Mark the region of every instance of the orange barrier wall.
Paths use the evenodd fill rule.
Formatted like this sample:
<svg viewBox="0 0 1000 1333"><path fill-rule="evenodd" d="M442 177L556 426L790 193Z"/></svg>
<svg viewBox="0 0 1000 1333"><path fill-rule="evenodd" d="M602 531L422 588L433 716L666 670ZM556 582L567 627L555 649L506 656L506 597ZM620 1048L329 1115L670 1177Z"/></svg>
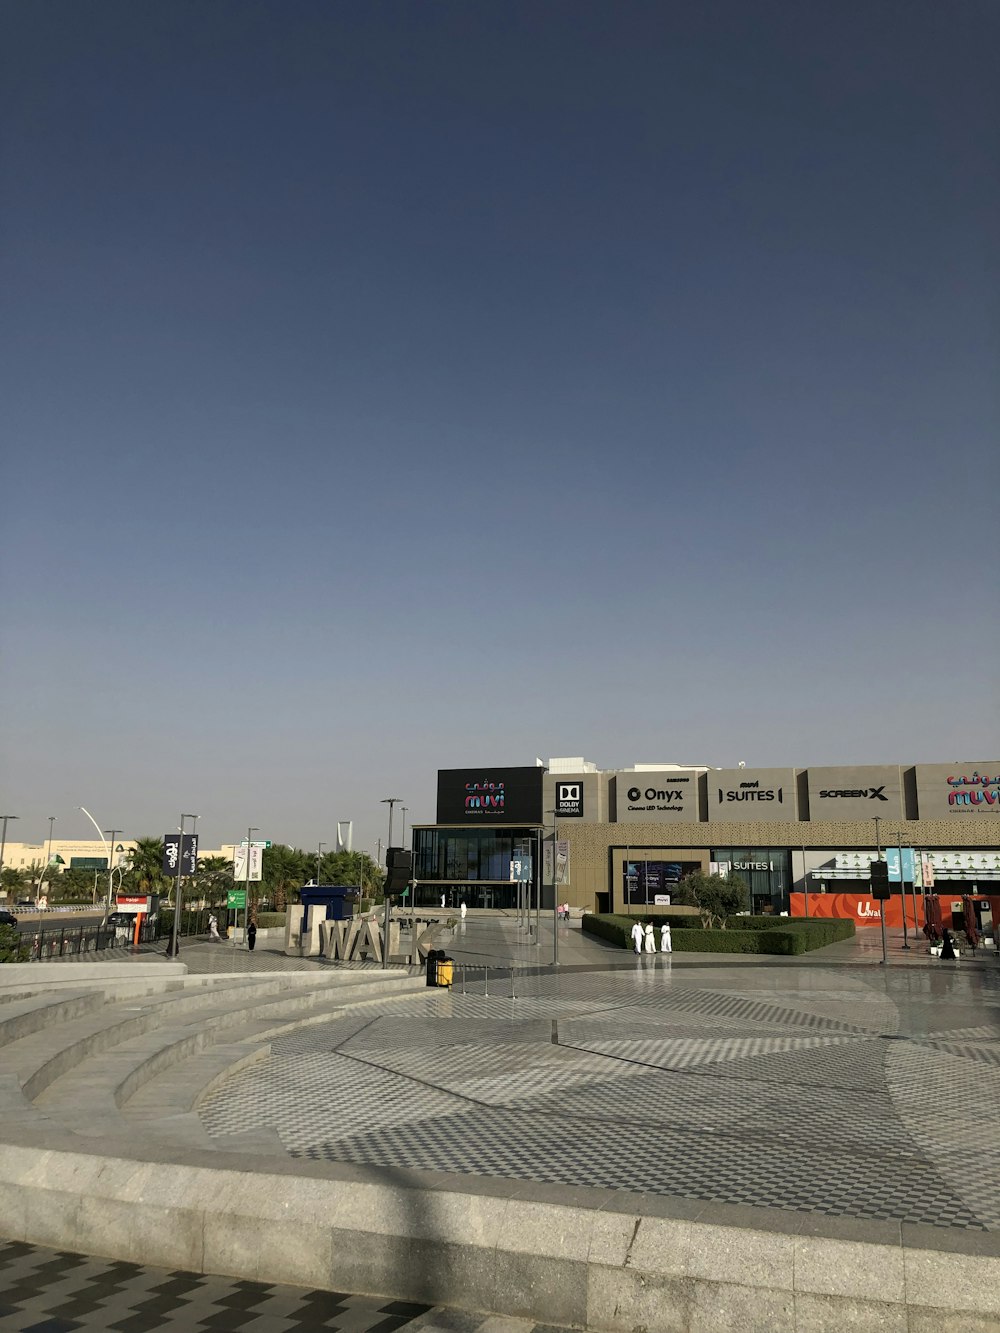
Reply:
<svg viewBox="0 0 1000 1333"><path fill-rule="evenodd" d="M867 895L845 893L807 894L792 892L790 896L790 914L799 918L806 915L806 899L808 895L808 915L817 918L840 918L853 920L857 928L880 925L882 906L886 909L885 921L887 926L903 928L903 902L901 896L894 896L883 904ZM916 902L917 918L916 925L919 930L924 924L923 900L918 892ZM906 924L912 928L914 924L912 897L906 894Z"/></svg>

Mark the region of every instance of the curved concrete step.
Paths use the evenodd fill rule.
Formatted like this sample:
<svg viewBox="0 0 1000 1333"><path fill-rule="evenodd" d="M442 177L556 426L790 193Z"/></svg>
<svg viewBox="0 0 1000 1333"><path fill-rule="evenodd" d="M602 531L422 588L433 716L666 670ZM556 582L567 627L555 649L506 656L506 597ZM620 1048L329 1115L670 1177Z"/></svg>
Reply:
<svg viewBox="0 0 1000 1333"><path fill-rule="evenodd" d="M99 986L78 1007L79 1017L58 1006L69 997L61 990L58 997L41 994L19 1002L11 1021L21 1018L27 1030L0 1044L0 1073L15 1073L27 1096L34 1101L53 1081L66 1075L85 1060L167 1023L202 1021L237 1021L248 1012L248 1001L288 1001L292 1011L301 998L318 989L337 989L350 984L345 975L334 973L320 981L311 976L311 985L300 980L303 974L229 978L207 987L200 985L111 1002Z"/></svg>
<svg viewBox="0 0 1000 1333"><path fill-rule="evenodd" d="M230 1069L269 1051L269 1037L297 1026L303 1014L318 1009L313 1022L360 1003L382 1003L392 996L424 989L422 977L388 973L375 978L355 975L356 981L299 990L299 994L262 997L247 1005L247 995L216 997L218 1004L198 1006L182 1024L157 1025L155 1018L174 1013L176 1006L159 1006L154 1013L140 1012L135 1018L136 1030L102 1050L92 1052L56 1078L46 1078L45 1086L29 1093L45 1112L65 1124L66 1131L92 1137L125 1130L128 1125L120 1110L144 1085L161 1075L164 1093L172 1086L177 1065L208 1050L208 1057L199 1068L198 1086L204 1094ZM176 1095L166 1096L159 1106L144 1104L141 1111L156 1119L192 1110L184 1079ZM227 1046L240 1045L238 1055L213 1058L210 1050L223 1032L228 1037ZM47 1077L52 1061L43 1068ZM37 1072L29 1084L39 1079Z"/></svg>
<svg viewBox="0 0 1000 1333"><path fill-rule="evenodd" d="M124 1118L132 1123L152 1124L161 1118L173 1118L194 1112L207 1095L223 1081L251 1061L245 1054L249 1047L258 1052L256 1058L266 1058L274 1038L304 1027L327 1022L341 1014L384 1003L388 996L368 994L340 997L309 1012L275 1026L272 1020L249 1021L227 1033L228 1040L225 1046L214 1046L183 1055L178 1049L178 1060L168 1068L156 1074L132 1095L119 1103ZM408 985L394 988L392 998L400 994L426 993L422 978L408 978ZM227 1052L237 1052L238 1059L227 1058Z"/></svg>

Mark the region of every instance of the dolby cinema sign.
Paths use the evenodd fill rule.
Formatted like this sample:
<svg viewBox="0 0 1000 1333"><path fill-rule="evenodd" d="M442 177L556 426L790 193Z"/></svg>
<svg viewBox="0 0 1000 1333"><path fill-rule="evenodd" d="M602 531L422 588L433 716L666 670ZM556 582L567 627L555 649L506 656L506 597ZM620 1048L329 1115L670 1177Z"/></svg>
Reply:
<svg viewBox="0 0 1000 1333"><path fill-rule="evenodd" d="M791 822L797 819L795 772L792 768L771 769L738 769L711 771L708 776L708 818L711 823L764 822Z"/></svg>
<svg viewBox="0 0 1000 1333"><path fill-rule="evenodd" d="M624 772L616 775L616 817L618 822L656 822L693 823L699 821L698 785L699 773L694 770L650 770L638 772Z"/></svg>

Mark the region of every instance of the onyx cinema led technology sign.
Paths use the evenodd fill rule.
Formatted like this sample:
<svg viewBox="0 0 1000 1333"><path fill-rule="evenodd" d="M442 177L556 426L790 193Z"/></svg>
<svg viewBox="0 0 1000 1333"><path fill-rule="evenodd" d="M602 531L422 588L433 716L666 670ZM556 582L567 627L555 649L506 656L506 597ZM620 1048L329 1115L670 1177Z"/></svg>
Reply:
<svg viewBox="0 0 1000 1333"><path fill-rule="evenodd" d="M438 770L437 820L439 824L464 825L491 824L542 824L542 782L544 771L541 767L533 767Z"/></svg>
<svg viewBox="0 0 1000 1333"><path fill-rule="evenodd" d="M697 822L699 818L699 805L698 794L699 776L696 770L647 770L619 773L615 779L617 821L622 822Z"/></svg>

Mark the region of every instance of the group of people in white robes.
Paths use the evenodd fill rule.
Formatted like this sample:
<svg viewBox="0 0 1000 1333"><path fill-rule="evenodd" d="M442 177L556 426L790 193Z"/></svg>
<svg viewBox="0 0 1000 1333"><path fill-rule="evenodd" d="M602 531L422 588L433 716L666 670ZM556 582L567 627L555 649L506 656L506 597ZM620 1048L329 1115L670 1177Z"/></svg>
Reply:
<svg viewBox="0 0 1000 1333"><path fill-rule="evenodd" d="M637 921L632 925L631 936L636 954L657 952L654 925L650 922L644 923ZM660 927L660 953L672 953L671 929L669 923L663 922Z"/></svg>

